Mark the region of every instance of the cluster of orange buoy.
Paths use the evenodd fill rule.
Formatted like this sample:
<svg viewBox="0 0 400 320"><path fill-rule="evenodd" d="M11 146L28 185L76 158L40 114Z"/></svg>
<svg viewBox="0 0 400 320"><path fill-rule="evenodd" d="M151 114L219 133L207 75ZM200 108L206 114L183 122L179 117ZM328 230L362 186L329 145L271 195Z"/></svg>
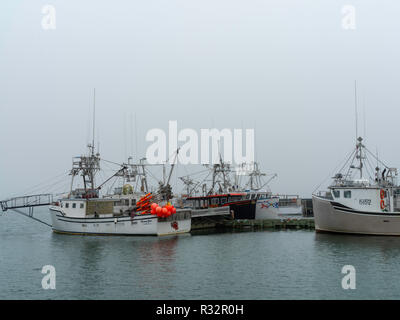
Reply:
<svg viewBox="0 0 400 320"><path fill-rule="evenodd" d="M152 214L162 218L166 218L176 213L176 208L168 202L166 206L161 207L156 203L152 203L150 206L150 202L153 197L151 193L148 193L139 200L136 204L136 212L142 214Z"/></svg>
<svg viewBox="0 0 400 320"><path fill-rule="evenodd" d="M150 213L150 200L152 199L152 195L150 192L143 197L136 203L136 212L140 212L143 214Z"/></svg>
<svg viewBox="0 0 400 320"><path fill-rule="evenodd" d="M173 205L169 204L166 205L162 207L160 206L156 203L152 203L151 206L151 214L156 215L159 217L164 218L166 218L176 213L176 209Z"/></svg>

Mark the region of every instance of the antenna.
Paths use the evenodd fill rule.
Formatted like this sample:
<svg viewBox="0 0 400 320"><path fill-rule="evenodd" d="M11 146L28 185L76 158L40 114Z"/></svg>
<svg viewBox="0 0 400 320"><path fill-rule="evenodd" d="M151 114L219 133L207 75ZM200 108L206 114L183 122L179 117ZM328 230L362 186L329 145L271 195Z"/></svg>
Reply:
<svg viewBox="0 0 400 320"><path fill-rule="evenodd" d="M130 156L134 155L133 154L133 115L134 114L130 113L130 140L129 138L130 142Z"/></svg>
<svg viewBox="0 0 400 320"><path fill-rule="evenodd" d="M97 136L97 141L98 139L97 144L97 152L99 155L100 151L100 139L101 141L100 136L100 134L99 127L96 128Z"/></svg>
<svg viewBox="0 0 400 320"><path fill-rule="evenodd" d="M123 119L124 123L123 128L124 132L123 130L124 140L124 159L126 159L128 158L127 151L127 120L126 111L124 113L124 117Z"/></svg>
<svg viewBox="0 0 400 320"><path fill-rule="evenodd" d="M357 83L355 79L355 88L354 86L355 92L355 114L356 130L356 140L357 142L358 134L358 122L357 105Z"/></svg>
<svg viewBox="0 0 400 320"><path fill-rule="evenodd" d="M364 134L364 142L366 138L366 120L365 105L365 95L364 93L363 100L363 113L364 131L363 136Z"/></svg>
<svg viewBox="0 0 400 320"><path fill-rule="evenodd" d="M137 124L136 111L134 114L135 133L135 156L137 160L138 158L138 148L137 133Z"/></svg>
<svg viewBox="0 0 400 320"><path fill-rule="evenodd" d="M258 157L257 159L257 129L256 125L257 123L257 119L254 119L254 145L255 153L255 157L254 161L257 161ZM244 131L245 130L241 131L244 132Z"/></svg>
<svg viewBox="0 0 400 320"><path fill-rule="evenodd" d="M95 134L95 111L96 105L95 107L96 99L96 92L94 87L94 92L93 109L93 127L92 144L92 155L94 155L94 150Z"/></svg>

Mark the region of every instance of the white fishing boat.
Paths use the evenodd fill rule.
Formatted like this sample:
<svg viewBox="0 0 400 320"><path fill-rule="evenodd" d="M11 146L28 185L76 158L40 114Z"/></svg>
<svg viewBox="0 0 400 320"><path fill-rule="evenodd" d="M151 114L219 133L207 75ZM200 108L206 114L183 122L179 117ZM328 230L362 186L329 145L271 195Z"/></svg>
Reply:
<svg viewBox="0 0 400 320"><path fill-rule="evenodd" d="M191 215L190 210L178 210L173 216L166 218L160 218L154 215L148 214L130 216L122 215L115 216L112 212L113 208L113 201L102 199L84 199L69 198L61 200L57 206L50 206L53 231L57 233L76 234L109 235L167 235L190 232L191 228Z"/></svg>
<svg viewBox="0 0 400 320"><path fill-rule="evenodd" d="M269 175L269 179L265 182L266 173L261 172L258 162L254 162L249 165L245 163L240 166L235 176L235 182L238 187L246 193L245 199L254 200L256 201L255 219L259 220L266 219L279 219L279 197L273 195L269 187L268 183L278 175L274 174ZM248 177L247 181L241 183L241 178L246 176Z"/></svg>
<svg viewBox="0 0 400 320"><path fill-rule="evenodd" d="M99 186L95 187L95 175L100 169L100 154L95 154L93 145L89 145L89 154L74 158L71 173L71 189L69 194L52 205L50 209L53 231L58 233L79 234L114 235L165 235L191 232L191 210L179 210L168 217L160 217L151 213L147 206L143 211L138 208L138 201L146 196L149 204L150 199L159 203L165 202L160 196L147 194L147 196L142 192L135 193L131 185L125 184L123 188L119 188L111 195L105 195L100 198L99 193L104 184L112 178L126 175L130 175L128 164L123 164L119 170ZM78 175L82 176L84 188L73 189L74 179Z"/></svg>
<svg viewBox="0 0 400 320"><path fill-rule="evenodd" d="M333 183L329 186L328 191L313 194L313 207L316 231L377 235L400 235L400 188L397 183L397 169L388 167L363 145L361 136L357 141L355 148L340 172L333 177ZM370 157L376 161L376 168L372 167Z"/></svg>
<svg viewBox="0 0 400 320"><path fill-rule="evenodd" d="M280 198L272 196L271 192L263 190L245 190L244 199L249 200L254 200L256 203L255 214L255 218L260 220L265 219L278 219L279 199Z"/></svg>

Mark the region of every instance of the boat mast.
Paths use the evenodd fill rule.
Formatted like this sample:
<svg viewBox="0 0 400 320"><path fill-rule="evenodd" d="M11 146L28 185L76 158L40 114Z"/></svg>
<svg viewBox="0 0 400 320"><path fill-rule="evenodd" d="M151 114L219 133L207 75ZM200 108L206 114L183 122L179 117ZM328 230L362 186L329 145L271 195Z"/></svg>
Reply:
<svg viewBox="0 0 400 320"><path fill-rule="evenodd" d="M85 197L97 197L97 189L95 188L95 184L94 177L95 179L95 174L100 168L100 155L95 153L95 92L95 88L94 91L93 117L93 132L92 143L88 144L89 151L89 155L85 156L84 155L77 157L73 157L73 164L72 169L70 173L72 177L71 185L71 189L70 196L72 193L73 183L74 177L80 173L82 177L85 193Z"/></svg>
<svg viewBox="0 0 400 320"><path fill-rule="evenodd" d="M146 174L144 160L145 162L146 158L142 158L141 160L140 158L140 163L142 170L142 175L143 177L141 179L141 186L147 194L148 192L148 187Z"/></svg>
<svg viewBox="0 0 400 320"><path fill-rule="evenodd" d="M362 140L364 140L360 137L358 137L358 121L357 102L357 84L356 79L354 84L355 102L355 115L356 143L357 152L356 157L359 161L359 165L358 168L360 172L360 179L362 179L363 175L363 169L362 171L363 166L362 159L363 161L362 150L362 146L363 148Z"/></svg>
<svg viewBox="0 0 400 320"><path fill-rule="evenodd" d="M362 161L363 159L362 150L363 146L362 141L363 140L360 136L358 139L357 146L357 153L356 157L359 161L359 166L357 168L360 172L360 179L362 179L363 175L363 165Z"/></svg>
<svg viewBox="0 0 400 320"><path fill-rule="evenodd" d="M232 188L232 184L229 176L232 170L231 171L230 164L228 163L223 161L222 157L220 154L219 163L213 165L211 169L212 175L212 182L211 187L208 193L209 194L213 194L216 192L225 193L230 192ZM214 190L216 185L219 185L219 189L218 191Z"/></svg>
<svg viewBox="0 0 400 320"><path fill-rule="evenodd" d="M96 105L95 107L96 99L96 94L95 89L94 87L94 91L93 110L93 130L92 139L91 152L91 156L92 160L94 159L95 143L95 115ZM93 170L90 170L90 182L92 191L94 191L94 174ZM93 164L91 161L91 165Z"/></svg>
<svg viewBox="0 0 400 320"><path fill-rule="evenodd" d="M92 153L91 151L92 157L94 154L95 132L95 113L96 105L95 107L96 99L96 94L95 89L94 87L94 92L93 109L93 125L92 142Z"/></svg>
<svg viewBox="0 0 400 320"><path fill-rule="evenodd" d="M358 120L357 103L357 84L355 79L354 89L355 91L354 90L355 96L355 126L356 134L355 139L356 137L356 142L357 144L358 134Z"/></svg>

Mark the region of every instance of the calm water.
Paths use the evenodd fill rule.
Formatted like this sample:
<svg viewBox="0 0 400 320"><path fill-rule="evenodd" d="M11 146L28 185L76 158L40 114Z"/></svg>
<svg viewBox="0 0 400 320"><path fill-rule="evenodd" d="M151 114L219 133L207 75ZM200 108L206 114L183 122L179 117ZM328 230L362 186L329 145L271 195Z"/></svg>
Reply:
<svg viewBox="0 0 400 320"><path fill-rule="evenodd" d="M170 237L112 237L72 236L53 234L50 228L10 212L0 218L0 299L298 299L400 299L400 238L317 234L312 231L271 231L185 235ZM341 285L341 268L348 264L353 265L357 272L357 290L342 290ZM44 290L41 286L42 277L41 270L43 266L51 264L56 268L56 290Z"/></svg>

